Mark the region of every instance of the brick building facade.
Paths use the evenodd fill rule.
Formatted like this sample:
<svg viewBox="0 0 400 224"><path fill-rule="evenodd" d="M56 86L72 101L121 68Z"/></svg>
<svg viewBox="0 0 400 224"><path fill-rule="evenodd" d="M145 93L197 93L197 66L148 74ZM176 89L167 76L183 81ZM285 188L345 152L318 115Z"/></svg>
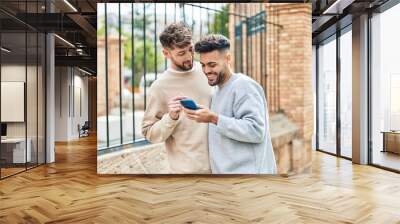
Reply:
<svg viewBox="0 0 400 224"><path fill-rule="evenodd" d="M118 36L108 36L108 59L106 62L105 51L105 38L98 38L97 43L97 68L98 66L97 73L98 71L97 86L98 90L97 97L97 112L98 116L102 116L106 115L106 92L104 91L106 88L106 77L105 70L107 62L108 70L108 106L109 112L114 106L119 104L119 98L118 100L119 92L120 67L119 62L119 40ZM124 51L122 47L121 52L121 58L123 58L123 53ZM124 76L121 72L121 78Z"/></svg>
<svg viewBox="0 0 400 224"><path fill-rule="evenodd" d="M231 15L229 27L230 38L233 46L242 46L242 55L235 51L237 47L231 48L236 62L243 65L233 64L232 67L240 70L259 82L264 88L267 97L271 119L271 130L276 155L280 172L300 172L311 167L311 144L313 132L313 112L312 72L311 21L311 4L286 4L262 3L258 4L231 4L229 9L231 14L244 15L249 18L247 23L240 17ZM257 21L257 16L265 21L265 30ZM243 29L238 28L241 21L237 20L243 20ZM262 11L266 12L264 17L259 16ZM261 27L258 32L256 27ZM252 24L248 28L246 24Z"/></svg>

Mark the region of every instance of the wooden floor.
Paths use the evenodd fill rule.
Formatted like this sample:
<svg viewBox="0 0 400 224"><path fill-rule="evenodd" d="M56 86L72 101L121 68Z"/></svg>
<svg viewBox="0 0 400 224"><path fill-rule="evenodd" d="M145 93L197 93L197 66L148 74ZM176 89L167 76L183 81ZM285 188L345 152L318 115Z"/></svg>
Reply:
<svg viewBox="0 0 400 224"><path fill-rule="evenodd" d="M81 141L68 144L57 144L56 163L39 167L21 174L0 181L0 223L178 223L328 223L400 223L400 175L372 167L353 165L348 161L320 153L314 153L313 174L289 177L269 176L115 176L100 176L96 174L96 142L94 138L86 138Z"/></svg>
<svg viewBox="0 0 400 224"><path fill-rule="evenodd" d="M25 167L21 168L17 167L19 168L1 168L1 176L2 178L5 177L21 172L25 171L26 170Z"/></svg>
<svg viewBox="0 0 400 224"><path fill-rule="evenodd" d="M32 169L36 167L38 165L35 163L27 163L27 167L25 167L25 164L18 164L18 167L11 167L1 168L1 178L5 178L9 176L14 175L18 173L26 171L28 169Z"/></svg>
<svg viewBox="0 0 400 224"><path fill-rule="evenodd" d="M400 154L390 153L392 152L382 152L378 150L375 150L373 156L373 163L379 165L393 169L398 170L400 170Z"/></svg>

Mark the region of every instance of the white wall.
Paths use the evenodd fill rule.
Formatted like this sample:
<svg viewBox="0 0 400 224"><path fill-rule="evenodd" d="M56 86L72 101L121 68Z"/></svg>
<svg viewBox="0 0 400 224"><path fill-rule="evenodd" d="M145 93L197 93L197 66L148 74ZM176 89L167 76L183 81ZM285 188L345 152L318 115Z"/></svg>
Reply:
<svg viewBox="0 0 400 224"><path fill-rule="evenodd" d="M56 67L56 75L55 108L55 124L56 128L55 139L57 141L68 141L79 138L78 128L78 124L83 125L88 119L88 78L84 76L79 70L69 67ZM81 112L79 106L82 106Z"/></svg>
<svg viewBox="0 0 400 224"><path fill-rule="evenodd" d="M26 73L25 69L26 69L25 65L2 65L1 68L1 81L18 81L25 82L25 73ZM10 137L25 137L25 122L9 122L11 123L7 123L7 136ZM7 108L1 108L1 110L7 110ZM29 66L28 69L29 71Z"/></svg>
<svg viewBox="0 0 400 224"><path fill-rule="evenodd" d="M37 118L36 111L37 104L36 106L36 81L30 76L34 73L36 78L36 67L32 66L18 65L1 65L2 73L1 81L8 82L6 81L12 82L16 81L21 82L26 82L25 78L26 74L26 68L28 73L28 82L29 86L34 86L35 88L27 88L27 106L32 108L27 108L28 132L28 136L34 133L36 134L36 122ZM25 137L25 122L7 122L7 133L8 137ZM9 108L1 108L1 110L6 110ZM43 105L39 105L40 108Z"/></svg>
<svg viewBox="0 0 400 224"><path fill-rule="evenodd" d="M1 81L18 81L25 82L25 75L26 73L25 69L26 69L25 65L2 65L1 68ZM7 125L7 137L13 138L14 137L16 138L25 137L25 130L26 126L25 122L8 122ZM7 110L7 108L1 108L1 110ZM29 66L28 69L29 71Z"/></svg>
<svg viewBox="0 0 400 224"><path fill-rule="evenodd" d="M74 84L73 82L74 88L73 87L75 96L71 96L71 99L75 99L74 102L70 102L72 103L70 104L75 106L71 109L72 113L71 126L72 128L70 134L74 138L75 138L79 137L78 128L78 124L83 125L85 121L88 121L88 80L87 76L83 77L81 72L77 71L79 70L74 70ZM81 108L78 107L83 107Z"/></svg>
<svg viewBox="0 0 400 224"><path fill-rule="evenodd" d="M69 108L68 99L69 101L68 90L70 81L70 77L68 75L68 67L56 67L55 70L55 141L66 141L68 138L68 106Z"/></svg>

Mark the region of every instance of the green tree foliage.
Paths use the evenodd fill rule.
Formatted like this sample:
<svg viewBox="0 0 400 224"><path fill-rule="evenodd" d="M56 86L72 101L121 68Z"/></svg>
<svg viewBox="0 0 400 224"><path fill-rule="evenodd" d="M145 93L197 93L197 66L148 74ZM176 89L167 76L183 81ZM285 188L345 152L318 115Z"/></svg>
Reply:
<svg viewBox="0 0 400 224"><path fill-rule="evenodd" d="M229 5L227 4L220 9L223 11L215 13L214 20L210 25L210 31L213 33L221 34L227 37L229 37L229 13L228 15L229 9Z"/></svg>
<svg viewBox="0 0 400 224"><path fill-rule="evenodd" d="M130 36L124 43L124 64L130 71L133 61L134 77L135 75L134 83L137 88L139 84L140 79L144 72L144 53L145 53L144 49L146 49L146 73L151 73L149 72L155 73L156 69L155 69L157 64L157 72L160 72L164 67L163 65L164 59L160 49L158 47L157 52L154 51L154 44L153 39L146 39L146 43L145 47L143 39L138 39L135 37L133 45L134 45L134 49L133 53L134 60L132 60L132 42ZM157 55L157 63L155 63L155 52Z"/></svg>

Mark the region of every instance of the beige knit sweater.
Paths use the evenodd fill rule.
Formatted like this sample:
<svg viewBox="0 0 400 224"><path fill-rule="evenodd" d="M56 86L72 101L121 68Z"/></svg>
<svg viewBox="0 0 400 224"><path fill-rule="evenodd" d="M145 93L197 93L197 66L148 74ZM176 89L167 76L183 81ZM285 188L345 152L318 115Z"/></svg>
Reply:
<svg viewBox="0 0 400 224"><path fill-rule="evenodd" d="M197 123L187 118L182 110L178 120L171 119L168 112L168 103L170 99L178 95L183 95L192 99L197 103L209 107L211 98L212 90L208 83L199 63L194 63L193 69L186 72L180 72L169 69L160 75L150 88L147 100L147 105L142 124L142 132L146 139L152 143L165 142L171 173L175 173L179 174L186 173L210 173L210 169L208 153L208 124L204 123Z"/></svg>

